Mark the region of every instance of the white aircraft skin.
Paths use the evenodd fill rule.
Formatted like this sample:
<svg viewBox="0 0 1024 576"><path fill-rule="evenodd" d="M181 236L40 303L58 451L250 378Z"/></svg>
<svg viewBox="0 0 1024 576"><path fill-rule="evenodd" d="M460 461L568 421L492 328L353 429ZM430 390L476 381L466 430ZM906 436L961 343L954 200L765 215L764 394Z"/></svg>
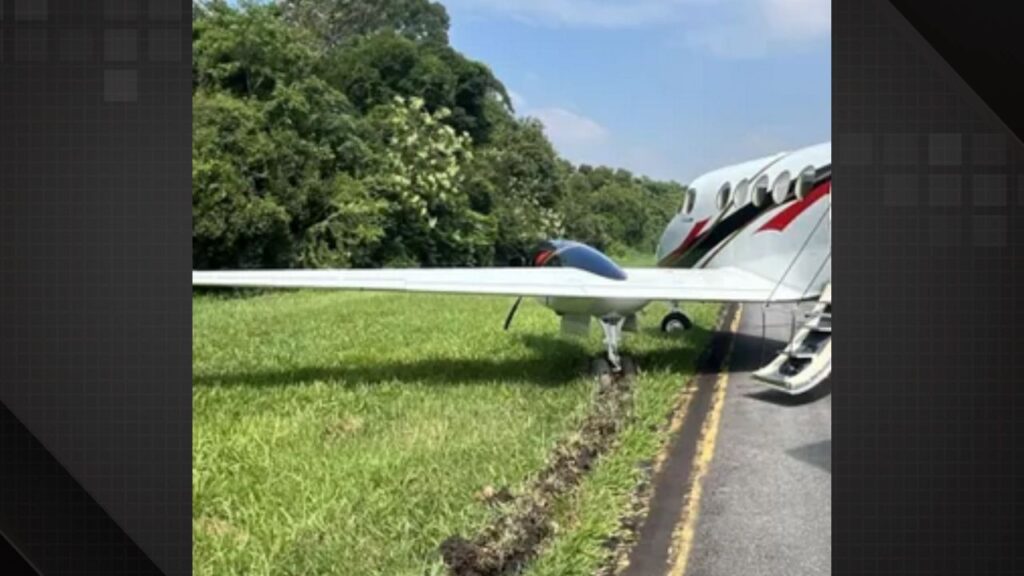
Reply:
<svg viewBox="0 0 1024 576"><path fill-rule="evenodd" d="M538 253L533 267L333 270L193 271L193 285L340 289L502 295L534 298L563 317L563 326L585 327L596 317L605 332L609 360L615 370L620 366L618 348L623 329L629 330L633 315L652 301L684 302L689 301L741 302L792 302L816 299L831 281L831 142L791 152L781 153L716 170L694 180L680 210L665 229L656 252L658 268L620 269L614 262L588 246L568 241L551 241Z"/></svg>
<svg viewBox="0 0 1024 576"><path fill-rule="evenodd" d="M802 299L816 299L831 280L831 177L817 176L820 171L830 169L831 147L829 142L791 153L781 153L717 170L697 178L690 187L694 198L684 199L683 206L664 231L656 253L658 267L717 268L737 268L753 272L776 283L789 294L799 290ZM649 301L607 298L591 299L543 297L537 300L558 313L602 318L610 314L630 315L646 307Z"/></svg>
<svg viewBox="0 0 1024 576"><path fill-rule="evenodd" d="M749 271L802 294L802 299L816 298L831 279L831 142L788 153L782 153L714 171L697 178L691 185L695 193L692 211L681 210L670 223L663 234L657 250L658 265L703 268L734 267Z"/></svg>

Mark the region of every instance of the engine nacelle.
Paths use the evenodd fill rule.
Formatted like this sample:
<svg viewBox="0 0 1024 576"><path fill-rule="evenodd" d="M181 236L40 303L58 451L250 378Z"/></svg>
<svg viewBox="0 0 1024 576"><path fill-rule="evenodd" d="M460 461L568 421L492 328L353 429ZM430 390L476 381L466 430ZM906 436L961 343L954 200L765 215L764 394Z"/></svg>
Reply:
<svg viewBox="0 0 1024 576"><path fill-rule="evenodd" d="M565 266L580 269L613 280L623 280L627 278L626 273L610 258L591 246L575 241L558 239L545 242L535 255L533 261L534 266Z"/></svg>
<svg viewBox="0 0 1024 576"><path fill-rule="evenodd" d="M558 239L545 242L535 255L532 262L536 266L563 266L576 268L612 280L621 281L627 278L626 272L609 257L591 246L575 241ZM561 315L602 317L611 316L627 317L646 305L647 301L641 301L595 298L539 297L537 301Z"/></svg>

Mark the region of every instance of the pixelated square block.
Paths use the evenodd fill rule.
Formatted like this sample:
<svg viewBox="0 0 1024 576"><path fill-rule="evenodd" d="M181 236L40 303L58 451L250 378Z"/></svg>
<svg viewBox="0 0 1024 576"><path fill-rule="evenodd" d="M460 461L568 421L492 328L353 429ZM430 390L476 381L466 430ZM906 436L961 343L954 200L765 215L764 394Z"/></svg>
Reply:
<svg viewBox="0 0 1024 576"><path fill-rule="evenodd" d="M104 59L109 62L131 62L137 60L138 48L138 34L136 30L132 29L109 29L104 32Z"/></svg>
<svg viewBox="0 0 1024 576"><path fill-rule="evenodd" d="M977 247L1003 247L1007 245L1008 230L1007 217L1003 215L975 215L971 217L972 235L972 244Z"/></svg>
<svg viewBox="0 0 1024 576"><path fill-rule="evenodd" d="M882 188L883 194L883 204L887 206L902 207L915 206L918 204L919 188L919 176L916 174L904 173L906 174L894 174L884 175Z"/></svg>
<svg viewBox="0 0 1024 576"><path fill-rule="evenodd" d="M61 30L59 40L59 56L61 61L66 62L81 62L91 60L93 55L93 37L90 30L79 29L77 30Z"/></svg>
<svg viewBox="0 0 1024 576"><path fill-rule="evenodd" d="M1002 207L1007 205L1007 179L1006 175L1000 174L978 174L971 177L971 186L974 206L983 207Z"/></svg>
<svg viewBox="0 0 1024 576"><path fill-rule="evenodd" d="M937 247L949 247L960 246L964 244L964 240L963 229L961 219L959 214L952 215L948 214L931 214L928 219L928 237L929 245Z"/></svg>
<svg viewBox="0 0 1024 576"><path fill-rule="evenodd" d="M14 30L14 56L16 61L23 62L42 62L47 60L48 56L48 35L46 30L40 29L23 28Z"/></svg>
<svg viewBox="0 0 1024 576"><path fill-rule="evenodd" d="M182 5L181 0L148 0L148 16L150 20L161 21L177 21L181 19Z"/></svg>
<svg viewBox="0 0 1024 576"><path fill-rule="evenodd" d="M905 133L890 133L883 136L883 164L888 165L917 165L919 154L918 135Z"/></svg>
<svg viewBox="0 0 1024 576"><path fill-rule="evenodd" d="M873 164L874 147L872 134L865 134L838 134L835 142L836 146L837 158L842 162L846 164L862 166Z"/></svg>
<svg viewBox="0 0 1024 576"><path fill-rule="evenodd" d="M14 7L15 20L20 21L45 21L48 17L48 0L15 0Z"/></svg>
<svg viewBox="0 0 1024 576"><path fill-rule="evenodd" d="M1005 165L1007 161L1007 148L1006 135L999 133L978 133L971 136L971 156L973 164L983 166Z"/></svg>
<svg viewBox="0 0 1024 576"><path fill-rule="evenodd" d="M929 206L939 207L958 206L962 205L962 176L958 174L930 174L928 178L928 202Z"/></svg>
<svg viewBox="0 0 1024 576"><path fill-rule="evenodd" d="M957 133L935 133L929 135L929 143L928 148L929 160L929 164L933 166L957 166L962 165L963 159L963 138L961 134Z"/></svg>
<svg viewBox="0 0 1024 576"><path fill-rule="evenodd" d="M136 102L138 99L138 76L137 71L132 69L124 70L119 70L109 69L104 71L104 100L107 102Z"/></svg>
<svg viewBox="0 0 1024 576"><path fill-rule="evenodd" d="M104 18L113 21L129 21L134 20L138 17L139 11L139 3L143 0L104 0Z"/></svg>
<svg viewBox="0 0 1024 576"><path fill-rule="evenodd" d="M181 31L174 29L157 29L148 31L148 60L155 62L175 62L180 61L182 52Z"/></svg>

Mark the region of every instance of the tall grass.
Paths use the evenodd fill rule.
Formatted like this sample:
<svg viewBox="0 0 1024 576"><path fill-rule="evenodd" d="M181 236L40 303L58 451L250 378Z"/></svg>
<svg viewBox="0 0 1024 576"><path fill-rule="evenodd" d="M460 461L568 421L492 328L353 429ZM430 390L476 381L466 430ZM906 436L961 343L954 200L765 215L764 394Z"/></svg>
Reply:
<svg viewBox="0 0 1024 576"><path fill-rule="evenodd" d="M588 358L602 350L598 329L585 341L566 341L558 338L558 317L533 302L525 302L509 333L500 328L512 299L281 290L244 297L197 296L193 303L193 567L196 574L421 574L438 566L437 544L453 533L471 534L487 520L489 509L477 499L484 486L518 486L542 465L550 448L579 422L588 407L593 381L584 369ZM564 574L567 566L583 567L601 559L603 535L626 502L637 474L636 462L655 453L663 438L656 428L676 399L714 320L715 306L691 308L699 328L683 337L664 337L656 331L664 307L655 307L643 318L640 335L630 335L626 345L644 370L637 382L635 421L623 436L621 446L603 462L565 509L559 536L535 566L536 574Z"/></svg>

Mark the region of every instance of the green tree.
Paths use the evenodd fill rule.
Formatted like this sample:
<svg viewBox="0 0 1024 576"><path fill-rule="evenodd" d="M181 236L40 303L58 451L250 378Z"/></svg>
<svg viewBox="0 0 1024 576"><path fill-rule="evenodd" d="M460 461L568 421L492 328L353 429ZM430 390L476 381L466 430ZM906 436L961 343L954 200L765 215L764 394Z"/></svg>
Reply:
<svg viewBox="0 0 1024 576"><path fill-rule="evenodd" d="M626 248L647 251L653 250L665 225L680 207L686 188L676 183L658 183L645 178L636 178L627 171L584 165L573 171L566 180L566 194L560 208L565 217L567 235L602 250L615 252Z"/></svg>
<svg viewBox="0 0 1024 576"><path fill-rule="evenodd" d="M264 129L264 119L258 106L223 95L200 92L193 97L193 144L192 148L193 212L193 264L198 268L241 267L285 264L290 240L289 235L290 216L286 208L269 193L268 167L274 160L275 145Z"/></svg>
<svg viewBox="0 0 1024 576"><path fill-rule="evenodd" d="M387 233L389 205L385 200L372 195L365 184L345 174L341 174L332 182L327 205L323 206L324 215L308 228L303 235L299 265L316 268L327 267L374 267L376 253Z"/></svg>
<svg viewBox="0 0 1024 576"><path fill-rule="evenodd" d="M308 40L282 23L272 7L253 5L238 10L217 2L202 11L195 54L199 81L193 100L193 210L194 228L193 259L199 267L287 266L304 263L319 254L319 263L331 261L305 243L323 246L325 237L309 234L313 226L337 215L340 199L351 191L337 179L340 174L357 174L366 168L369 154L362 122L345 96L318 77L301 73L310 68ZM255 38L265 39L264 45L253 44ZM351 244L351 240L334 238L341 244Z"/></svg>
<svg viewBox="0 0 1024 576"><path fill-rule="evenodd" d="M559 235L562 230L563 219L559 209L562 192L562 182L565 169L550 143L544 135L542 127L537 120L524 119L506 123L496 130L491 143L476 152L467 180L467 187L475 209L492 217L496 227L495 257L499 264L525 259L540 241Z"/></svg>
<svg viewBox="0 0 1024 576"><path fill-rule="evenodd" d="M679 207L685 189L678 184L657 182L605 167L575 166L559 158L537 120L515 118L505 87L484 64L467 59L447 44L447 15L438 4L424 0L291 0L280 3L245 2L237 6L216 0L193 6L193 261L198 268L241 267L424 265L428 266L504 264L527 258L539 241L554 237L575 238L605 250L652 249L663 225Z"/></svg>
<svg viewBox="0 0 1024 576"><path fill-rule="evenodd" d="M246 3L238 10L222 0L216 0L201 6L193 22L193 60L194 80L196 88L225 90L239 96L267 98L281 82L291 82L308 76L312 68L314 54L308 37L299 29L285 25L280 19L278 7L274 4L267 5Z"/></svg>
<svg viewBox="0 0 1024 576"><path fill-rule="evenodd" d="M422 99L428 111L450 110L444 121L458 132L467 132L478 145L487 142L495 124L509 115L510 107L506 89L483 64L471 61L446 45L421 45L392 32L384 32L373 36L360 38L330 53L321 63L326 79L345 93L359 110L365 113L380 105L389 103L397 96Z"/></svg>
<svg viewBox="0 0 1024 576"><path fill-rule="evenodd" d="M472 158L471 141L467 135L458 133L443 122L448 113L445 109L432 113L426 110L422 99L395 97L391 104L375 108L368 120L376 137L373 175L366 179L366 184L375 196L387 202L389 216L385 239L378 254L379 262L400 265L486 264L490 262L493 238L487 218L472 211L464 185L463 166Z"/></svg>
<svg viewBox="0 0 1024 576"><path fill-rule="evenodd" d="M396 33L413 41L438 45L448 45L449 15L442 4L425 0L283 0L281 4L284 16L291 22L314 33L324 47L331 48L356 38L387 31Z"/></svg>

